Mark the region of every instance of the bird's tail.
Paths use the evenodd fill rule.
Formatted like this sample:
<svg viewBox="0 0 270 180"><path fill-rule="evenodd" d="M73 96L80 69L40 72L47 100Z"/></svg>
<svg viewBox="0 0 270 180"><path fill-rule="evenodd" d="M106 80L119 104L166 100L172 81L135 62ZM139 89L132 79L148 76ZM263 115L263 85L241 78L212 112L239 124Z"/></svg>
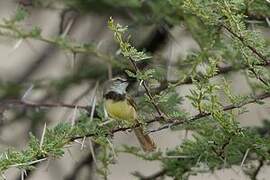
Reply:
<svg viewBox="0 0 270 180"><path fill-rule="evenodd" d="M140 144L140 145L145 152L150 152L155 150L156 148L156 146L154 142L148 134L145 134L142 127L138 127L134 129L135 134Z"/></svg>

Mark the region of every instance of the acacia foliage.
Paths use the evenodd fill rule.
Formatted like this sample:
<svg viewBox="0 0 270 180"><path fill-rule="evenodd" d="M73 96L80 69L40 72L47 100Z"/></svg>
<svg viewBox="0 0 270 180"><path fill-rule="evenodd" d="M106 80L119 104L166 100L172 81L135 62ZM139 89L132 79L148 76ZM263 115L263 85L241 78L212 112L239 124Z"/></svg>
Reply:
<svg viewBox="0 0 270 180"><path fill-rule="evenodd" d="M269 130L269 124L265 123L264 128L241 127L238 122L238 116L246 112L245 105L252 103L263 104L263 100L270 96L270 74L269 70L270 56L269 39L261 33L260 29L269 29L270 2L260 0L249 1L241 0L151 0L147 1L133 0L98 0L62 0L66 7L76 9L84 13L98 9L97 13L114 13L122 9L126 9L132 13L131 26L144 26L153 25L172 28L183 23L198 44L201 50L188 54L185 60L179 60L176 66L178 73L177 81L169 81L166 77L166 67L160 65L154 56L156 52L141 51L133 45L132 38L128 34L129 27L119 24L112 17L108 21L108 26L119 48L119 53L107 54L98 51L95 44L75 42L67 37L44 37L41 29L37 27L26 30L21 25L27 17L27 12L23 9L19 9L13 18L3 20L0 25L0 34L11 38L26 39L30 38L52 44L62 49L76 54L80 53L92 55L99 61L96 69L90 68L93 64L82 65L76 74L51 83L54 92L59 94L73 83L79 83L85 79L89 80L98 79L102 82L106 76L106 67L109 62L116 72L125 72L130 78L135 79L142 85L143 95L138 96L137 101L141 117L141 123L147 130L147 125L159 121L160 128L150 131L154 136L154 132L169 128L174 131L189 130L193 131L193 138L187 140L181 144L176 144L174 149L146 154L142 152L137 148L128 146L113 149L108 138L111 134L130 129L140 124L120 124L116 122L102 126L104 119L101 106L96 105L96 115L91 121L83 111L78 121L74 126L68 123L61 123L52 129L46 129L42 140L38 140L35 136L31 135L29 144L24 151L10 150L2 154L0 161L0 170L3 174L7 169L14 166L22 169L33 170L35 164L51 157L59 158L64 155L65 145L84 137L89 137L102 147L97 155L100 162L97 172L106 179L108 175L108 165L114 162L115 153L122 152L129 153L149 161L160 161L163 169L159 176L171 176L177 179L184 179L193 174L207 172L222 168L229 168L233 165L242 165L256 160L263 162L269 161L270 143L268 133L261 133ZM252 90L248 95L233 91L224 74L233 71L240 71L244 73ZM21 91L20 87L7 83L1 83L0 95L4 99L17 94ZM183 99L188 99L198 114L193 115L183 110L180 105ZM183 84L192 84L193 87L185 98L176 92ZM33 5L37 7L44 6L49 7L53 6L53 2L34 0ZM211 81L217 76L222 77L222 81L218 82ZM204 65L204 71L198 71L198 67ZM257 175L251 172L250 177L254 179ZM122 16L128 16L123 12Z"/></svg>

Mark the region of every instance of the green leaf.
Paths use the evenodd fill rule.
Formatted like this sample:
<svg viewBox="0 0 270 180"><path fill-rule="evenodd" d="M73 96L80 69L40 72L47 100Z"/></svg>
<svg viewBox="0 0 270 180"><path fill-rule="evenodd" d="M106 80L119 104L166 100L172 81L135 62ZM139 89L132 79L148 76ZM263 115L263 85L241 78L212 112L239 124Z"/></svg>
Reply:
<svg viewBox="0 0 270 180"><path fill-rule="evenodd" d="M127 26L123 27L123 26L119 24L114 22L113 18L111 17L108 22L108 25L110 29L114 32L114 36L115 40L119 43L121 52L124 57L128 57L127 58L137 62L138 61L146 60L151 58L151 56L146 55L143 51L139 51L134 47L124 38L124 34L127 30Z"/></svg>
<svg viewBox="0 0 270 180"><path fill-rule="evenodd" d="M27 17L28 13L24 8L18 8L15 15L12 19L12 21L18 22L22 21Z"/></svg>

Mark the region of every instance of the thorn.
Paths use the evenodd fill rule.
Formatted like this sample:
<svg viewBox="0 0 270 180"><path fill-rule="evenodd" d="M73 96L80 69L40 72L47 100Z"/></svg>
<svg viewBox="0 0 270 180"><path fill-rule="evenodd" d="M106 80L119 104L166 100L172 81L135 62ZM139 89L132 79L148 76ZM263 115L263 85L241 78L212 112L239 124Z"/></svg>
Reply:
<svg viewBox="0 0 270 180"><path fill-rule="evenodd" d="M21 180L24 180L24 173L22 169L21 172Z"/></svg>
<svg viewBox="0 0 270 180"><path fill-rule="evenodd" d="M97 162L94 150L93 145L91 138L89 138L89 146L91 154L95 164L97 164Z"/></svg>
<svg viewBox="0 0 270 180"><path fill-rule="evenodd" d="M81 148L81 151L84 147L85 142L86 138L87 137L83 137L82 141L76 140L73 141L81 146L80 150Z"/></svg>
<svg viewBox="0 0 270 180"><path fill-rule="evenodd" d="M41 138L40 145L40 151L42 149L42 145L43 145L46 131L46 124L45 122L44 126Z"/></svg>
<svg viewBox="0 0 270 180"><path fill-rule="evenodd" d="M42 158L44 159L39 159L37 160L24 163L20 163L11 165L8 167L14 167L27 166L31 165L44 161L48 159L49 158Z"/></svg>
<svg viewBox="0 0 270 180"><path fill-rule="evenodd" d="M105 106L103 106L104 116L105 121L106 120L109 119L108 112L106 110Z"/></svg>
<svg viewBox="0 0 270 180"><path fill-rule="evenodd" d="M11 53L15 51L17 49L18 49L21 44L22 44L23 40L24 39L19 39L15 44L12 49Z"/></svg>
<svg viewBox="0 0 270 180"><path fill-rule="evenodd" d="M141 80L139 84L141 87L144 80Z"/></svg>
<svg viewBox="0 0 270 180"><path fill-rule="evenodd" d="M77 54L74 52L72 54L72 62L71 67L74 72L75 70L75 66Z"/></svg>
<svg viewBox="0 0 270 180"><path fill-rule="evenodd" d="M120 55L121 53L121 49L118 49L115 54L116 55Z"/></svg>
<svg viewBox="0 0 270 180"><path fill-rule="evenodd" d="M99 84L99 81L97 81L95 85L94 90L91 96L91 105L92 109L91 107L90 117L90 121L92 121L94 116L95 109L96 103L96 95Z"/></svg>
<svg viewBox="0 0 270 180"><path fill-rule="evenodd" d="M114 121L114 119L110 119L102 123L98 124L98 126L103 126L110 123Z"/></svg>
<svg viewBox="0 0 270 180"><path fill-rule="evenodd" d="M245 161L247 157L250 150L249 147L246 151L241 163L240 167L243 167Z"/></svg>
<svg viewBox="0 0 270 180"><path fill-rule="evenodd" d="M26 99L32 91L34 87L34 86L32 83L30 86L26 91L22 97L21 99L24 103L26 100Z"/></svg>
<svg viewBox="0 0 270 180"><path fill-rule="evenodd" d="M115 150L113 145L108 138L106 138L109 145L112 151L113 157L115 160L117 156L117 154L116 156Z"/></svg>
<svg viewBox="0 0 270 180"><path fill-rule="evenodd" d="M101 40L97 45L96 48L96 50L99 50L102 45L104 41L105 40Z"/></svg>
<svg viewBox="0 0 270 180"><path fill-rule="evenodd" d="M82 144L83 143L78 140L74 140L74 142L79 144L82 145Z"/></svg>
<svg viewBox="0 0 270 180"><path fill-rule="evenodd" d="M67 25L62 34L61 35L62 38L66 37L66 36L70 30L74 22L74 18L70 19L70 20Z"/></svg>
<svg viewBox="0 0 270 180"><path fill-rule="evenodd" d="M86 139L86 137L83 137L83 139L81 143L81 148L79 149L83 150L85 141Z"/></svg>
<svg viewBox="0 0 270 180"><path fill-rule="evenodd" d="M268 17L265 18L268 25L270 28L270 21ZM270 0L269 1L270 3Z"/></svg>
<svg viewBox="0 0 270 180"><path fill-rule="evenodd" d="M78 107L77 109L77 104L74 109L73 114L71 120L71 126L73 127L75 124L76 116Z"/></svg>
<svg viewBox="0 0 270 180"><path fill-rule="evenodd" d="M27 176L26 172L23 168L23 170L21 170L21 180L24 180L24 176Z"/></svg>
<svg viewBox="0 0 270 180"><path fill-rule="evenodd" d="M96 103L96 97L95 95L93 102L90 115L90 121L92 121L94 116L95 109Z"/></svg>

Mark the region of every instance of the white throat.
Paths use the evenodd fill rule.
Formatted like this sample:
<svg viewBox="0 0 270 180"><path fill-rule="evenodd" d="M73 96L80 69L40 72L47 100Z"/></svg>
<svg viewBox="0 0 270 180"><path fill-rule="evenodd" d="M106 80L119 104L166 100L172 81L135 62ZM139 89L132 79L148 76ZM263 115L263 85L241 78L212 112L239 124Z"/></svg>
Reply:
<svg viewBox="0 0 270 180"><path fill-rule="evenodd" d="M128 82L112 81L108 84L108 85L105 91L105 94L109 92L114 92L118 94L126 94L126 90L128 85Z"/></svg>

